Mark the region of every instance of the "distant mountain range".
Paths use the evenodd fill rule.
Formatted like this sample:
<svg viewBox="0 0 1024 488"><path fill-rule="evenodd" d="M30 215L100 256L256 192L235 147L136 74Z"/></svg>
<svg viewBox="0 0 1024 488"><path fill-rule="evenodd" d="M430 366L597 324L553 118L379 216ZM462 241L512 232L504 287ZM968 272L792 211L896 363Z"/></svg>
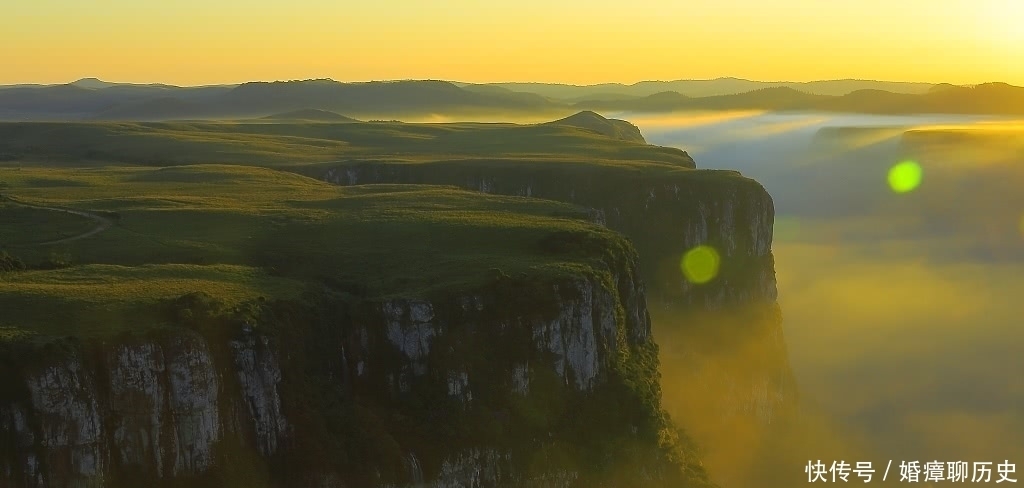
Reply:
<svg viewBox="0 0 1024 488"><path fill-rule="evenodd" d="M900 93L915 94L926 93L935 85L927 83L892 82L863 80L832 80L805 82L770 82L754 81L735 78L719 78L709 80L644 81L628 85L616 83L610 83L582 86L563 84L533 83L496 83L480 85L463 84L472 87L498 87L520 92L529 92L552 98L577 102L589 100L602 100L643 97L665 92L674 92L691 97L702 97L743 93L765 88L786 87L810 94L840 96L857 90L872 89Z"/></svg>
<svg viewBox="0 0 1024 488"><path fill-rule="evenodd" d="M689 110L727 110L818 111L885 114L939 113L950 114L1024 115L1024 88L1001 83L990 83L969 87L948 86L938 85L923 94L896 93L875 89L864 89L838 96L808 94L788 87L772 87L739 94L698 97L689 97L673 92L664 92L634 99L616 100L590 100L573 104L574 108L605 111L667 112Z"/></svg>
<svg viewBox="0 0 1024 488"><path fill-rule="evenodd" d="M892 114L925 113L1024 115L1024 88L1000 83L965 86L843 80L802 83L768 83L734 79L650 82L627 85L612 84L584 86L520 83L498 84L470 84L428 80L345 83L328 80L314 80L189 87L154 84L121 84L89 78L62 85L21 85L0 87L0 120L39 121L76 120L140 121L280 118L322 122L358 119L416 117L434 115L451 116L564 115L585 110L603 112L662 112L696 110L797 110Z"/></svg>

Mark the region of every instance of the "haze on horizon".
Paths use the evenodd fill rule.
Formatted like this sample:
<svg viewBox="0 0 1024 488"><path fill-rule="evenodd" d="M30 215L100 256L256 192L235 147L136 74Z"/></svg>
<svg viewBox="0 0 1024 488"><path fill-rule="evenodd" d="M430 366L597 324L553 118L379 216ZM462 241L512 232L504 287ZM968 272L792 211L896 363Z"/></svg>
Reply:
<svg viewBox="0 0 1024 488"><path fill-rule="evenodd" d="M208 2L183 0L154 7L152 3L110 0L99 6L66 0L40 0L6 5L0 43L9 49L0 50L0 84L65 83L87 77L122 82L177 84L182 86L318 78L352 81L391 79L441 79L468 82L532 81L580 84L730 77L768 81L809 81L827 79L867 79L936 83L973 84L996 81L1024 86L1024 64L1009 61L1024 58L1024 4L1014 0L904 0L898 3L881 0L838 1L796 0L768 3L746 0L677 2L665 0L641 0L627 5L569 0L554 5L536 0L477 2L466 0L444 0L428 5L410 0L385 0L355 5L316 0L303 0L282 4L265 0Z"/></svg>

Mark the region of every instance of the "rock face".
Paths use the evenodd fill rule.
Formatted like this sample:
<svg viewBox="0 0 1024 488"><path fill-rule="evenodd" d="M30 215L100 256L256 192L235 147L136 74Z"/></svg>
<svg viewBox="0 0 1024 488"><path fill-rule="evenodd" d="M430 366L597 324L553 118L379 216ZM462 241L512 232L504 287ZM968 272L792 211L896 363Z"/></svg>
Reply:
<svg viewBox="0 0 1024 488"><path fill-rule="evenodd" d="M540 486L551 487L591 486L618 470L646 474L645 485L692 483L683 473L700 467L686 456L686 446L661 442L670 427L660 409L656 353L637 256L625 248L602 272L545 279L500 277L473 292L331 303L316 311L307 305L270 304L257 325L183 326L147 335L83 342L61 342L30 354L5 354L0 405L0 470L3 487L227 486L237 483L287 487L304 478L310 486L413 486L454 487Z"/></svg>
<svg viewBox="0 0 1024 488"><path fill-rule="evenodd" d="M254 335L250 328L245 328L242 337L230 342L234 369L240 388L241 396L247 412L253 421L255 445L263 456L271 456L277 451L282 436L286 435L288 424L283 414L279 388L282 378L282 373L275 354L271 348L267 337Z"/></svg>
<svg viewBox="0 0 1024 488"><path fill-rule="evenodd" d="M104 470L103 441L104 430L101 421L94 379L75 358L52 364L27 379L27 387L31 396L33 418L41 425L35 432L25 431L15 432L15 437L35 440L41 451L28 455L30 461L25 465L24 476L28 479L39 478L41 469L54 469L67 473L66 483L70 486L91 486L101 482ZM20 413L14 423L21 424Z"/></svg>
<svg viewBox="0 0 1024 488"><path fill-rule="evenodd" d="M269 454L276 448L276 437L284 431L283 419L272 407L281 404L276 389L281 375L274 355L254 342L232 342L239 358L237 373L241 377L263 379L258 387L242 382L242 389L228 389L224 383L222 365L217 364L206 339L193 332L181 331L171 336L142 341L129 339L112 345L83 345L4 371L19 376L6 378L9 387L0 398L0 468L10 482L1 486L80 486L87 487L123 486L133 481L199 477L218 464L217 448L225 435L237 435L242 428L257 432L257 446ZM223 416L231 402L222 398L225 393L254 405L253 413L224 424ZM263 354L263 361L244 362L246 357Z"/></svg>

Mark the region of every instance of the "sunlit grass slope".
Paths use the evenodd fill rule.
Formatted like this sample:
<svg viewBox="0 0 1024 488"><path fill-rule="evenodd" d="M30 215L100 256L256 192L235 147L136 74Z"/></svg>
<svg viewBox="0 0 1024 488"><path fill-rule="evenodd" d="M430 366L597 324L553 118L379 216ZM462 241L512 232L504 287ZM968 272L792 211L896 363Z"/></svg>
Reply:
<svg viewBox="0 0 1024 488"><path fill-rule="evenodd" d="M17 330L55 334L85 336L155 326L141 310L193 292L204 292L230 305L257 298L294 298L314 283L331 283L369 298L399 295L408 297L481 285L497 273L545 279L573 274L602 272L605 253L630 249L624 237L587 221L585 209L545 200L485 195L442 186L377 185L343 188L287 172L263 168L223 165L201 165L158 168L138 167L53 168L24 165L19 168L0 168L3 193L19 202L100 214L117 222L110 229L85 239L48 247L17 243L34 241L23 236L65 235L83 230L73 215L19 207L8 201L2 209L5 220L18 220L12 231L4 227L5 249L33 269L0 274L0 325L10 334ZM569 251L551 246L551 236L585 244ZM37 264L55 260L62 264L50 270Z"/></svg>

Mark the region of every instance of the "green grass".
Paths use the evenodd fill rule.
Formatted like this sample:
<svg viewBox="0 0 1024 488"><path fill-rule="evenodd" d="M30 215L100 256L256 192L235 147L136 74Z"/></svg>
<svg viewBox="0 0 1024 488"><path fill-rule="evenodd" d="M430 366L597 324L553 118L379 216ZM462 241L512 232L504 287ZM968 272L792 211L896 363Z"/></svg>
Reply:
<svg viewBox="0 0 1024 488"><path fill-rule="evenodd" d="M167 167L107 167L76 170L46 167L0 168L0 179L6 183L5 194L27 203L65 207L117 216L117 225L93 237L54 246L12 248L12 253L30 265L46 261L54 252L67 257L75 266L64 270L12 272L0 276L0 306L5 312L1 324L49 333L84 335L147 326L126 320L142 306L200 290L230 304L257 296L288 298L310 281L323 280L360 287L370 299L391 296L417 296L479 286L492 278L495 268L508 275L525 274L540 280L590 272L600 265L605 249L623 249L626 245L622 236L585 221L585 210L571 205L536 199L487 195L440 186L404 185L372 185L344 188L286 172L262 168L218 165ZM589 236L604 244L586 252L559 254L543 247L542 241L553 234ZM38 218L37 211L20 210L16 228L41 235L67 231L64 223ZM37 186L41 180L66 184Z"/></svg>
<svg viewBox="0 0 1024 488"><path fill-rule="evenodd" d="M7 312L0 319L0 328L12 335L16 331L47 336L71 335L82 338L131 331L142 331L165 324L165 320L158 312L159 305L188 294L199 292L215 297L228 308L261 297L294 298L303 290L302 282L291 279L267 276L262 270L250 267L225 265L204 266L165 264L131 267L112 265L83 265L66 269L7 273L0 280L0 307Z"/></svg>
<svg viewBox="0 0 1024 488"><path fill-rule="evenodd" d="M80 208L108 205L113 209L166 207L171 208L205 208L229 206L240 209L270 206L283 207L288 200L327 198L337 194L334 186L291 173L255 167L210 164L179 167L151 167L107 166L80 168L37 166L16 168L0 167L0 179L5 185L4 193L29 203L59 205ZM34 182L42 179L63 182L63 186L39 185Z"/></svg>
<svg viewBox="0 0 1024 488"><path fill-rule="evenodd" d="M216 265L204 266L167 264L130 267L114 265L83 265L65 269L40 271L34 270L9 275L4 278L3 287L4 292L44 298L58 298L85 303L144 302L176 297L193 292L212 292L233 304L260 295L291 296L298 281L276 278L269 278L257 268L229 265Z"/></svg>
<svg viewBox="0 0 1024 488"><path fill-rule="evenodd" d="M8 202L0 202L0 248L7 247L15 247L56 240L74 236L87 232L97 225L96 221L81 216L55 211L18 206Z"/></svg>

